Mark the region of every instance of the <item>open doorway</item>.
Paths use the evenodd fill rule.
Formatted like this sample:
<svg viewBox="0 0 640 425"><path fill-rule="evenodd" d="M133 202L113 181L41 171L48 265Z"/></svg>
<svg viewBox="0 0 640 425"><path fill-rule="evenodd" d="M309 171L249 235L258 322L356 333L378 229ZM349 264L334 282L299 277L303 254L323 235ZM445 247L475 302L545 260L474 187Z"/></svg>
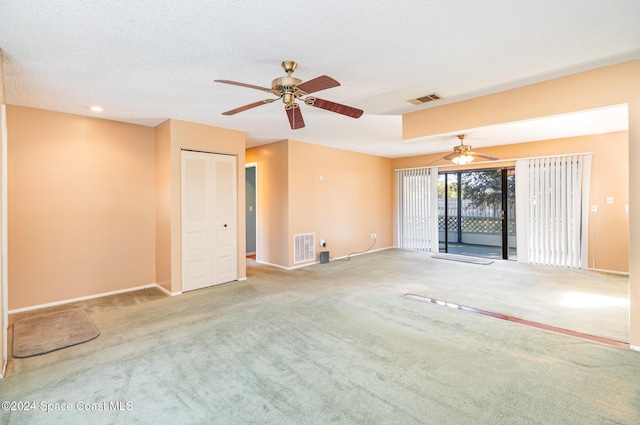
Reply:
<svg viewBox="0 0 640 425"><path fill-rule="evenodd" d="M251 163L245 165L245 171L246 183L245 188L246 204L245 208L246 224L246 255L248 259L257 260L257 173L257 163Z"/></svg>
<svg viewBox="0 0 640 425"><path fill-rule="evenodd" d="M502 169L491 169L443 172L439 174L438 195L440 252L451 253L496 259L516 259L515 175L515 171L512 167Z"/></svg>

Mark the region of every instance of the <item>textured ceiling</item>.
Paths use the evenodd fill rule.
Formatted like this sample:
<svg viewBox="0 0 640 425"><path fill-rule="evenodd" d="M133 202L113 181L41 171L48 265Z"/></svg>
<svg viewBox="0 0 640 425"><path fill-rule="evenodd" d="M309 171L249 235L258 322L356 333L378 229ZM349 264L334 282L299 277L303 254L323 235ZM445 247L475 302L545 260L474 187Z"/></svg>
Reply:
<svg viewBox="0 0 640 425"><path fill-rule="evenodd" d="M536 0L487 0L483 1L399 0L346 1L342 0L271 2L252 0L199 1L151 0L133 1L25 0L0 2L0 47L3 51L7 103L93 116L87 106L97 104L105 108L99 117L154 126L168 117L246 131L249 146L289 138L391 157L450 150L457 139L438 144L438 137L412 141L401 141L401 114L430 106L413 106L406 100L435 92L444 97L435 106L640 57L640 2L636 0ZM272 79L285 75L279 63L289 59L299 62L294 75L304 81L326 73L341 82L342 86L323 91L321 97L365 110L364 116L357 120L302 105L306 128L291 131L281 102L269 104L232 116L222 116L221 112L269 97L256 90L214 83L213 79L227 79L268 87ZM545 121L537 120L521 128L484 128L473 147L530 140L534 127L546 126L545 137L556 137ZM604 114L626 114L624 108L613 108ZM592 132L613 131L610 118L606 129L594 128ZM562 117L555 117L554 126L563 126ZM602 123L597 113L588 120Z"/></svg>

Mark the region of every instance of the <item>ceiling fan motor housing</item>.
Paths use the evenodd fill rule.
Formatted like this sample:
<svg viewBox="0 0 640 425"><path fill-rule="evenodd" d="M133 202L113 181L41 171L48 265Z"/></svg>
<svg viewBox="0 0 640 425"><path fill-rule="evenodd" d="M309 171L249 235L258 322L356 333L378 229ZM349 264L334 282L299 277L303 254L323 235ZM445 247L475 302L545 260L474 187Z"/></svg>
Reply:
<svg viewBox="0 0 640 425"><path fill-rule="evenodd" d="M281 77L277 78L272 81L272 89L279 91L281 90L285 92L288 91L293 91L297 85L301 84L302 80L298 79L298 78L286 76L287 77Z"/></svg>
<svg viewBox="0 0 640 425"><path fill-rule="evenodd" d="M459 153L463 153L467 152L471 150L471 146L469 145L459 145L461 146L456 146L454 147L454 151Z"/></svg>
<svg viewBox="0 0 640 425"><path fill-rule="evenodd" d="M302 80L294 77L287 76L277 78L272 81L272 91L277 95L281 97L284 104L288 105L294 102L296 97L294 93L297 85L302 83Z"/></svg>

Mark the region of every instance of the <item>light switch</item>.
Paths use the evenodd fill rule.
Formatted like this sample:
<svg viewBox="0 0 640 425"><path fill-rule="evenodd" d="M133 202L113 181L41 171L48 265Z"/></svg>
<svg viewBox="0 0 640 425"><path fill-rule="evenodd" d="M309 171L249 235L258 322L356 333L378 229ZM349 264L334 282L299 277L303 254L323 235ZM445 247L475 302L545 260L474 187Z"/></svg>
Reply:
<svg viewBox="0 0 640 425"><path fill-rule="evenodd" d="M629 204L625 204L625 212L627 212L628 214L629 210Z"/></svg>
<svg viewBox="0 0 640 425"><path fill-rule="evenodd" d="M597 212L597 205L595 204L593 205L591 205L591 212Z"/></svg>

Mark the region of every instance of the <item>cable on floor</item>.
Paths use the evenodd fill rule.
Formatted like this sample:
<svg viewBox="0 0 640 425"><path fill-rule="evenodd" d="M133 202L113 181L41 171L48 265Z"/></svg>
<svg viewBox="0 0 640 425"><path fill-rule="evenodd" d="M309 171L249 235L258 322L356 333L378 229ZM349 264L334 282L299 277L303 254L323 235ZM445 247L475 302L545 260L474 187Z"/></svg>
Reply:
<svg viewBox="0 0 640 425"><path fill-rule="evenodd" d="M377 242L377 237L373 242L365 251L355 252L348 254L346 257L338 259L334 259L330 258L331 261L350 261L350 257L353 255L359 254L363 254L369 252Z"/></svg>

